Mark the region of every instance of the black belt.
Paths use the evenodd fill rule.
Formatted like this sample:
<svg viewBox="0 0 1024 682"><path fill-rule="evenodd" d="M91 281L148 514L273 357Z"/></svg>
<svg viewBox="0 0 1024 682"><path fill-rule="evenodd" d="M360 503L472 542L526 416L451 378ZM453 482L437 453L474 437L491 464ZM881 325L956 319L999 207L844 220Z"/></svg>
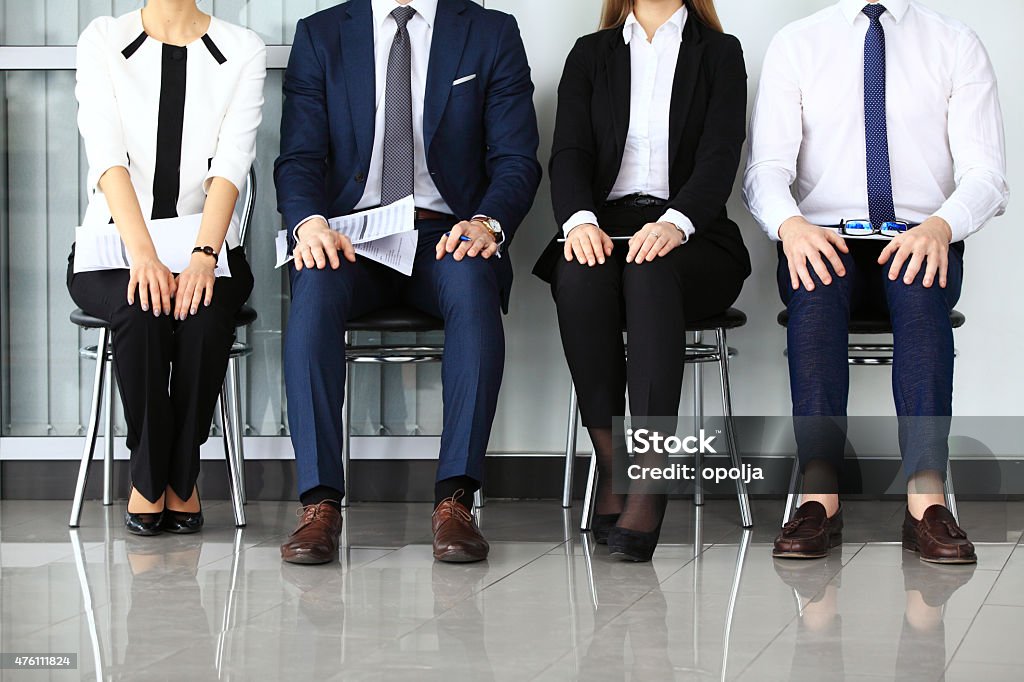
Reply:
<svg viewBox="0 0 1024 682"><path fill-rule="evenodd" d="M668 200L644 194L632 194L613 201L607 201L603 206L608 207L643 208L650 207L659 207L667 204Z"/></svg>

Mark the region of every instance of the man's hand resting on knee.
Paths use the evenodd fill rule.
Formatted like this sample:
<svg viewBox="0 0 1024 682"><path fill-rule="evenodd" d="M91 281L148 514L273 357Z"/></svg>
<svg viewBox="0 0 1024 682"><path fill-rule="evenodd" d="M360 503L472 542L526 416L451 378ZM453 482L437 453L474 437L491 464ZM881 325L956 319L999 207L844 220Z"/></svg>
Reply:
<svg viewBox="0 0 1024 682"><path fill-rule="evenodd" d="M339 250L349 262L356 262L356 255L353 247L348 237L332 230L326 222L319 218L313 218L300 226L297 232L297 243L293 250L296 270L300 271L305 268L312 269L325 269L329 263L332 269L339 269L341 262L338 254Z"/></svg>
<svg viewBox="0 0 1024 682"><path fill-rule="evenodd" d="M447 235L442 235L436 246L436 259L441 260L449 253L457 262L466 257L475 257L480 256L487 260L498 252L499 246L493 235L480 221L473 220L471 221L462 221L455 225Z"/></svg>
<svg viewBox="0 0 1024 682"><path fill-rule="evenodd" d="M787 260L793 290L799 290L801 282L807 291L814 291L815 284L808 268L808 263L824 285L831 285L832 277L824 261L831 263L837 276L844 277L846 272L837 250L847 254L849 251L844 239L834 231L811 224L801 216L794 216L785 221L779 229L779 234Z"/></svg>

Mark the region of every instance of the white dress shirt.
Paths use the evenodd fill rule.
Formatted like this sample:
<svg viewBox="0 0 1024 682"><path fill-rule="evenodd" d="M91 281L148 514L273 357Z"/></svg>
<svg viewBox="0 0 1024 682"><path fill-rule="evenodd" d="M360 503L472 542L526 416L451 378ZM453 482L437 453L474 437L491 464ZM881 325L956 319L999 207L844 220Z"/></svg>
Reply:
<svg viewBox="0 0 1024 682"><path fill-rule="evenodd" d="M684 5L656 31L652 41L648 41L646 33L631 11L623 27L623 39L630 49L631 70L630 117L623 157L617 178L607 199L611 201L635 194L642 194L670 200L669 176L669 124L673 86L683 32L688 13ZM658 221L672 223L688 237L694 232L694 226L686 216L674 209L668 209ZM589 211L578 211L563 226L564 234L581 224L599 224L596 215Z"/></svg>
<svg viewBox="0 0 1024 682"><path fill-rule="evenodd" d="M951 225L954 242L963 240L1005 210L1008 201L1003 124L994 69L977 35L962 23L932 11L913 0L884 0L881 20L886 36L887 123L893 193L897 219L920 223L932 216L941 217ZM862 12L865 0L845 0L784 28L774 38L768 50L750 126L750 155L744 181L744 202L770 238L777 240L781 223L800 215L816 225L835 226L845 219L865 219L869 216L866 173L863 62L865 34L871 21Z"/></svg>
<svg viewBox="0 0 1024 682"><path fill-rule="evenodd" d="M415 176L414 195L416 207L446 214L453 213L441 195L428 171L423 129L424 107L430 53L438 0L413 0L405 5L417 11L406 26L410 37ZM398 26L391 13L402 5L395 0L371 0L373 17L376 89L376 107L375 132L369 169L363 194L354 209L355 211L380 206L385 122L385 97L388 63L393 42ZM304 223L313 218L326 218L322 216L311 216L294 227L296 233Z"/></svg>
<svg viewBox="0 0 1024 682"><path fill-rule="evenodd" d="M252 31L212 18L206 35L184 47L169 46L145 35L140 10L116 18L103 16L90 23L80 36L76 56L76 97L79 103L78 122L87 155L89 202L82 225L107 225L112 217L105 196L97 185L102 175L113 167L126 167L145 218L170 216L153 216L155 190L169 192L167 205L180 216L202 213L212 178L223 177L242 190L255 156L255 138L262 118L263 90L266 71L266 49L261 39ZM171 88L169 99L184 98L184 108L170 107L162 111L162 68L165 60L185 63L184 78ZM174 159L179 154L177 195L167 177L156 178L158 157ZM225 238L229 249L239 244L236 220ZM180 145L173 143L180 130Z"/></svg>

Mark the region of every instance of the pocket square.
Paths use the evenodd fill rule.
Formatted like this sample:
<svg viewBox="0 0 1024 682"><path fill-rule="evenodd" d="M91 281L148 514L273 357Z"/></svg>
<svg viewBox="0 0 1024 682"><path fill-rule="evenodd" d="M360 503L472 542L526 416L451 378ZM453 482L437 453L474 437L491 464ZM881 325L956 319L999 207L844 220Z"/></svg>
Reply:
<svg viewBox="0 0 1024 682"><path fill-rule="evenodd" d="M452 85L454 87L473 80L477 78L477 74L473 74L468 76L462 77L455 80Z"/></svg>

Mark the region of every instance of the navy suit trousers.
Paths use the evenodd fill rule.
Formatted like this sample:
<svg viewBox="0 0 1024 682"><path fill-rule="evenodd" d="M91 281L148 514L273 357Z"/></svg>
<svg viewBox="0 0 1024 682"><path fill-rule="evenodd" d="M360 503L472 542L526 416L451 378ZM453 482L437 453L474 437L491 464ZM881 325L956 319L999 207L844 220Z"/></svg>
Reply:
<svg viewBox="0 0 1024 682"><path fill-rule="evenodd" d="M346 374L344 339L348 321L384 307L405 303L445 321L445 345L442 367L444 417L437 480L464 475L483 482L483 465L503 373L505 348L501 311L502 292L497 257L435 260L435 245L452 224L444 221L419 221L419 243L413 274L410 278L362 257L354 264L343 259L339 269L290 271L292 300L285 341L284 368L291 438L296 456L299 494L321 485L344 491L342 459L343 437L343 403Z"/></svg>

